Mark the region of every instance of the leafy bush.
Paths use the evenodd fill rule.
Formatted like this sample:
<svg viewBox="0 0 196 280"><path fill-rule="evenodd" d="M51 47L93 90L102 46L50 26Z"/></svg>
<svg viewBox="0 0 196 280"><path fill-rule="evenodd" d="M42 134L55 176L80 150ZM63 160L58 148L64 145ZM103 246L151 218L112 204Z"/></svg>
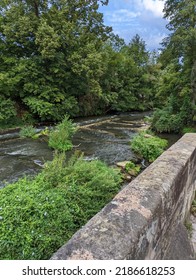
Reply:
<svg viewBox="0 0 196 280"><path fill-rule="evenodd" d="M26 105L31 113L36 116L40 116L38 117L43 121L47 120L58 121L62 120L63 117L66 113L72 116L78 115L77 114L79 110L77 100L72 96L67 96L62 98L66 100L61 100L62 96L61 92L61 97L58 102L54 102L54 100L52 100L48 99L48 94L46 100L42 97L35 97L31 96L27 97L24 98L23 101ZM49 91L49 95L52 99L51 92L51 88Z"/></svg>
<svg viewBox="0 0 196 280"><path fill-rule="evenodd" d="M19 133L20 137L24 138L28 137L26 138L31 138L35 135L36 131L34 127L31 125L27 125L29 126L22 127Z"/></svg>
<svg viewBox="0 0 196 280"><path fill-rule="evenodd" d="M170 112L166 109L160 110L160 109L156 111L155 112L153 116L152 127L152 128L158 132L160 133L164 132L168 132L168 133L172 132L179 133L183 126L183 120L180 115L181 114L170 114Z"/></svg>
<svg viewBox="0 0 196 280"><path fill-rule="evenodd" d="M33 179L28 178L24 178L13 184L11 184L0 190L0 259L49 259L56 250L70 239L72 235L105 205L109 202L118 191L120 186L121 178L118 171L108 167L103 163L99 161L86 162L82 158L72 157L68 163L65 163L64 154L57 154L52 162L48 162L42 172Z"/></svg>
<svg viewBox="0 0 196 280"><path fill-rule="evenodd" d="M23 111L25 112L22 112L21 117L22 122L26 124L30 124L28 125L32 124L31 125L36 123L36 120L34 119L32 114L27 111Z"/></svg>
<svg viewBox="0 0 196 280"><path fill-rule="evenodd" d="M52 118L52 112L53 104L47 101L40 99L39 98L30 96L31 97L25 97L23 100L24 103L29 107L31 112L36 115L37 114L41 119L42 120L47 120Z"/></svg>
<svg viewBox="0 0 196 280"><path fill-rule="evenodd" d="M185 97L183 98L183 102L181 102L181 107L179 106L179 102L172 96L170 96L168 103L163 109L158 109L154 112L151 127L156 131L160 133L162 132L166 132L170 133L171 132L178 133L182 130L183 126L191 122L193 117L192 114L193 110L192 109L192 105L189 97Z"/></svg>
<svg viewBox="0 0 196 280"><path fill-rule="evenodd" d="M68 116L65 116L64 120L59 124L55 127L55 129L50 132L49 135L49 139L48 146L60 151L66 151L71 149L73 145L72 144L71 139L74 134L76 130L76 127L69 118Z"/></svg>
<svg viewBox="0 0 196 280"><path fill-rule="evenodd" d="M150 162L153 162L156 158L162 154L168 143L167 140L154 136L146 135L145 132L143 132L135 136L131 142L131 147L133 151L137 153L137 154Z"/></svg>
<svg viewBox="0 0 196 280"><path fill-rule="evenodd" d="M5 99L5 98L0 96L0 124L2 121L2 123L10 121L11 119L17 115L15 105L13 101L8 98L9 99Z"/></svg>

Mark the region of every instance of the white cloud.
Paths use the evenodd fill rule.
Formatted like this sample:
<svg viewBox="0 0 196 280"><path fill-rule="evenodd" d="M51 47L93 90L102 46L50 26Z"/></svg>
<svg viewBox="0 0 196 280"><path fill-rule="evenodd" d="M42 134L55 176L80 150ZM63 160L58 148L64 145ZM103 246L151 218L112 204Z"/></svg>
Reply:
<svg viewBox="0 0 196 280"><path fill-rule="evenodd" d="M108 6L101 7L104 12L104 20L106 24L113 27L113 32L123 38L124 38L126 43L130 42L135 34L139 34L142 39L148 44L148 48L152 49L160 47L159 43L160 43L167 33L165 26L167 21L163 17L163 12L164 4L165 0L110 0Z"/></svg>
<svg viewBox="0 0 196 280"><path fill-rule="evenodd" d="M138 8L142 10L143 9L147 10L148 11L152 12L155 17L163 17L163 13L164 3L166 1L158 0L136 0L134 1L137 6L138 4Z"/></svg>
<svg viewBox="0 0 196 280"><path fill-rule="evenodd" d="M129 22L133 19L134 19L142 14L139 12L134 12L130 11L127 9L119 9L121 10L117 10L110 12L109 11L105 13L105 14L108 18L110 22L115 23L120 23Z"/></svg>
<svg viewBox="0 0 196 280"><path fill-rule="evenodd" d="M158 33L156 34L152 34L152 35L144 37L144 39L148 47L148 48L152 50L153 49L162 47L160 45L160 44L162 41L167 35L164 33Z"/></svg>

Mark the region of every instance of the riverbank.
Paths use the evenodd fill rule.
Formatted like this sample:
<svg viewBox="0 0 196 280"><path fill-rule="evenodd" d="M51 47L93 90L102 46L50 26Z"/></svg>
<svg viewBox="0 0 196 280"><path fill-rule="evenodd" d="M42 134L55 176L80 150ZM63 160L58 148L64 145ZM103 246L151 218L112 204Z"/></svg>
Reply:
<svg viewBox="0 0 196 280"><path fill-rule="evenodd" d="M145 115L133 114L124 114L122 115L114 115L107 118L105 117L92 119L88 119L81 120L77 123L80 128L73 138L75 148L79 153L83 152L85 161L90 163L92 159L100 159L105 158L105 163L112 162L108 165L115 165L119 160L121 155L129 161L135 158L135 154L131 151L130 140L131 139L142 130L148 127L144 120ZM29 162L30 166L34 165L39 167L39 171L43 169L41 166L46 161L42 158L40 161L40 153L43 152L43 146L48 151L52 160L53 156L53 151L49 149L47 143L39 139L35 140L31 139L16 139L11 139L8 141L2 141L0 148L0 162L1 162L0 168L4 168L0 175L6 174L8 169L2 163L13 163L15 159L15 165L10 170L10 176L16 171L20 171L19 177L11 178L16 181L24 175L35 175L38 170L36 172L30 168L28 174L27 169L20 170L21 166L21 162L23 162L23 167L27 168ZM55 184L59 184L59 180L58 176L59 172L54 177L54 172L49 172L46 178L55 178ZM84 176L84 171L79 170L75 173L82 175L79 180L80 182ZM24 183L26 186L30 183L32 179L23 179ZM33 181L40 177L42 175L37 175ZM69 152L69 156L67 153L67 157L71 156L72 152ZM55 170L59 168L54 163ZM130 164L128 164L128 171L130 171ZM48 184L45 180L43 184ZM89 150L92 154L88 155ZM77 146L76 144L78 140L79 144ZM136 174L133 174L133 180ZM132 154L132 158L130 158L130 154ZM20 160L17 164L16 160ZM96 181L92 184L96 185ZM17 148L15 151L13 147ZM95 156L97 152L97 156Z"/></svg>
<svg viewBox="0 0 196 280"><path fill-rule="evenodd" d="M146 126L144 122L145 113L129 113L131 114L112 115L108 116L76 119L75 122L79 128L72 140L73 140L74 150L66 153L68 159L74 151L78 150L84 154L84 160L100 159L109 165L113 165L119 161L130 160L135 157L134 153L131 151L129 143L131 138L138 133L138 131ZM13 182L25 175L34 175L41 171L41 166L47 161L53 159L53 151L43 139L34 140L29 138L19 139L19 130L15 128L15 129L6 130L0 136L1 145L0 146L0 183L1 187L5 185L5 182Z"/></svg>

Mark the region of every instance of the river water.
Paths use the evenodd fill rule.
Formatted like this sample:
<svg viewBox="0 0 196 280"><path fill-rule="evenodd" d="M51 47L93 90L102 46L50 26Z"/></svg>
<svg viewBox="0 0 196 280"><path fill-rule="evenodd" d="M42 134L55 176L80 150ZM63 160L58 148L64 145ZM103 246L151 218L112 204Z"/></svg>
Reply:
<svg viewBox="0 0 196 280"><path fill-rule="evenodd" d="M144 113L133 113L100 117L96 117L76 119L75 122L79 127L79 128L73 139L74 148L72 152L68 152L68 158L75 149L82 151L86 160L96 159L100 159L106 162L107 164L112 165L119 161L130 160L135 158L135 154L131 151L129 142L141 129L147 127L143 118L151 113L146 112ZM53 150L49 148L46 142L42 139L35 140L31 139L20 139L18 133L14 132L0 135L0 187L5 186L8 182L13 182L26 175L34 175L40 171L45 161L52 160L53 156ZM174 143L179 137L175 135L171 136L163 135L164 139L169 137L170 145Z"/></svg>
<svg viewBox="0 0 196 280"><path fill-rule="evenodd" d="M74 150L67 153L68 158L76 149L84 153L84 157L86 160L99 159L110 165L115 165L118 161L131 160L136 158L130 147L130 141L139 131L148 127L144 121L144 117L150 115L149 111L144 113L133 113L100 117L83 118L75 120L75 122L79 128L73 138ZM4 187L7 183L13 182L26 175L35 175L41 170L44 163L45 162L53 159L53 150L49 148L46 142L42 139L35 140L31 139L19 139L19 132L10 132L8 133L0 134L0 188ZM179 135L163 134L159 136L168 140L170 146L177 141L180 137ZM196 246L196 222L194 219L193 225L194 231L192 239L194 246Z"/></svg>

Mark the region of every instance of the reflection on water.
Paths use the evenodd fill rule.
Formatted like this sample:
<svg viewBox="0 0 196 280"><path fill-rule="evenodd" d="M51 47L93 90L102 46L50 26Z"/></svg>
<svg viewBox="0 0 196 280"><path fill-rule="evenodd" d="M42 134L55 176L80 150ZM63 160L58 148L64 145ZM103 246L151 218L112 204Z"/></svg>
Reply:
<svg viewBox="0 0 196 280"><path fill-rule="evenodd" d="M126 114L100 117L90 118L82 118L75 121L78 126L80 127L73 139L74 148L72 152L66 153L68 158L75 150L79 150L84 153L85 160L100 159L113 166L118 161L129 160L135 157L132 151L131 151L129 143L132 137L138 133L138 130L142 129L145 126L143 118L150 113L132 113ZM18 134L14 133L9 135L0 135L0 187L5 186L5 181L12 182L25 175L33 175L40 171L45 161L51 160L53 156L53 152L43 140L21 139L17 138ZM5 140L9 138L11 140Z"/></svg>

